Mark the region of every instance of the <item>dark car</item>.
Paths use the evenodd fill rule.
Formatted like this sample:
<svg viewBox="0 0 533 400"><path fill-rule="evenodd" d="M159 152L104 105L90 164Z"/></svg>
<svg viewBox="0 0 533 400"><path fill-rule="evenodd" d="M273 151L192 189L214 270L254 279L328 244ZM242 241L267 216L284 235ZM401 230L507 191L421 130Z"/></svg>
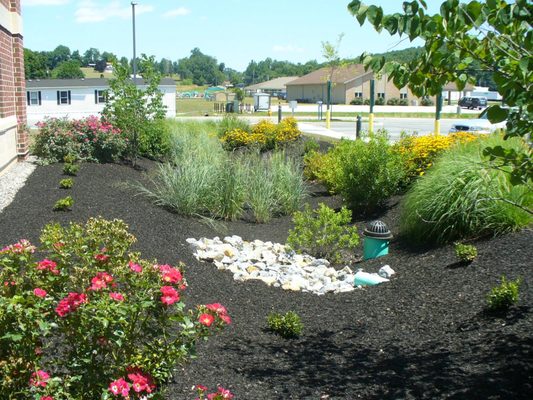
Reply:
<svg viewBox="0 0 533 400"><path fill-rule="evenodd" d="M485 97L467 96L461 98L458 103L459 106L464 108L471 109L480 109L480 110L487 107L487 98Z"/></svg>

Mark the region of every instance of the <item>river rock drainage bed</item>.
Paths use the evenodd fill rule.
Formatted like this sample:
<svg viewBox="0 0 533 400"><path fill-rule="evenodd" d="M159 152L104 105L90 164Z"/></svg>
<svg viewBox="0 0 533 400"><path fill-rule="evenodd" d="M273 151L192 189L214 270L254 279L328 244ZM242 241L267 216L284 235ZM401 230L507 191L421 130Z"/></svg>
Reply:
<svg viewBox="0 0 533 400"><path fill-rule="evenodd" d="M308 255L295 253L281 244L256 240L249 242L245 241L240 237L235 235L226 237L222 241L218 236L212 239L204 238L198 240L188 237L187 242L192 247L194 256L199 260L211 262L220 270L228 270L232 272L236 281L260 280L272 286L295 291L310 292L320 295L330 292L337 293L354 291L354 272L347 266L340 270L330 267L329 261L325 259L318 259Z"/></svg>

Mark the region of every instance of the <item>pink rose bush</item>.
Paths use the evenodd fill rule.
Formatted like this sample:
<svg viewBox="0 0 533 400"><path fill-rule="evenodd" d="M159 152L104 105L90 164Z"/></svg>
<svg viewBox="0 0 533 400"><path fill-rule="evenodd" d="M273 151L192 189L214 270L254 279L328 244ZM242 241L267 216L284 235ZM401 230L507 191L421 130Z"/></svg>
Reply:
<svg viewBox="0 0 533 400"><path fill-rule="evenodd" d="M36 248L26 240L3 248L0 252L0 282L8 283L0 286L0 362L0 393L7 398L18 396L43 400L61 400L77 398L98 399L156 399L178 366L187 361L197 342L208 337L229 324L231 320L225 307L217 303L201 305L187 311L183 301L186 284L183 265L156 264L140 258L140 254L128 251L135 240L123 221L92 218L85 224L72 223L67 228L53 223L43 229L41 236L40 260L34 260ZM223 391L216 395L230 396ZM223 399L233 397L212 397Z"/></svg>
<svg viewBox="0 0 533 400"><path fill-rule="evenodd" d="M118 160L126 150L127 144L127 139L125 134L108 122L96 116L91 116L80 120L73 120L53 118L48 118L36 124L39 129L32 147L32 152L44 161L49 163L62 161L66 155L73 155L80 160L99 162L109 162Z"/></svg>

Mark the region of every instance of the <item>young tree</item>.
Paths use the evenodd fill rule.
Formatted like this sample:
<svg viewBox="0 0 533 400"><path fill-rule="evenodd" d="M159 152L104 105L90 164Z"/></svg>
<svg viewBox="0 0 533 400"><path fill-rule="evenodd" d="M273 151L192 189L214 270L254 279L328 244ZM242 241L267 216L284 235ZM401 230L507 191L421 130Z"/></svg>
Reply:
<svg viewBox="0 0 533 400"><path fill-rule="evenodd" d="M139 141L142 136L151 132L160 120L165 119L165 107L162 100L163 95L158 88L161 77L154 67L154 57L147 58L143 53L139 62L139 70L143 81L139 83L139 79L135 82L131 79L129 68L118 63L114 64L115 79L110 80L110 87L106 103L102 115L110 122L126 133L129 141L128 155L134 167L139 154ZM137 85L142 83L143 87Z"/></svg>
<svg viewBox="0 0 533 400"><path fill-rule="evenodd" d="M326 60L326 64L329 70L328 74L327 87L327 101L326 122L326 126L329 130L330 124L330 117L331 89L333 77L336 69L341 66L341 59L339 54L339 50L340 44L344 35L343 33L339 34L339 35L335 44L333 44L327 41L321 43L322 45L322 55Z"/></svg>
<svg viewBox="0 0 533 400"><path fill-rule="evenodd" d="M447 0L442 2L439 15L426 15L426 0L403 1L403 12L385 16L382 8L374 5L368 6L359 0L355 0L348 4L348 9L356 18L361 26L367 20L379 32L386 30L389 34L407 38L411 41L418 38L425 42L421 56L407 63L394 61L386 62L383 57L376 58L363 54L360 59L367 67L377 72L384 71L398 88L408 86L417 96L438 95L447 82L455 82L459 90L463 89L467 82L473 82L471 66L476 64L485 70L491 72L497 89L511 109L493 106L488 109L488 117L493 122L508 121L506 136L523 136L528 140L533 127L533 34L532 30L533 6L529 0L517 0L510 2L503 0L470 1L462 4L457 0ZM501 148L488 148L485 152L489 155L494 167L499 168L506 165L512 166L511 180L513 184L531 184L533 176L532 153L530 149L521 153L511 150L505 151Z"/></svg>

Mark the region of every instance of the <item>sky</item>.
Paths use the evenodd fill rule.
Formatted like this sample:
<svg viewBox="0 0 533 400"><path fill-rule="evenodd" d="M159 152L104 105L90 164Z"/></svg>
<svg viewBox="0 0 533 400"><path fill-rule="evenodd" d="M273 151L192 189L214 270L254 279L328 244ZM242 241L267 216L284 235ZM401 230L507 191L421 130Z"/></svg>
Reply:
<svg viewBox="0 0 533 400"><path fill-rule="evenodd" d="M321 42L328 41L334 44L340 34L344 34L338 51L342 58L355 58L365 51L377 53L421 45L421 42L400 41L398 37L392 37L385 31L378 35L367 22L361 28L354 17L347 11L348 0L136 0L135 15L137 56L142 53L155 56L158 61L163 57L175 61L189 56L192 49L197 47L205 54L215 57L220 64L243 72L251 60L259 61L269 57L273 59L304 63L310 60L324 61ZM130 1L120 0L22 0L23 35L24 47L36 51L51 51L59 45L66 45L71 51L78 50L82 54L91 47L129 58L133 57L132 8ZM381 5L387 13L401 12L402 0L366 0L367 4ZM426 0L429 13L437 13L442 0Z"/></svg>

